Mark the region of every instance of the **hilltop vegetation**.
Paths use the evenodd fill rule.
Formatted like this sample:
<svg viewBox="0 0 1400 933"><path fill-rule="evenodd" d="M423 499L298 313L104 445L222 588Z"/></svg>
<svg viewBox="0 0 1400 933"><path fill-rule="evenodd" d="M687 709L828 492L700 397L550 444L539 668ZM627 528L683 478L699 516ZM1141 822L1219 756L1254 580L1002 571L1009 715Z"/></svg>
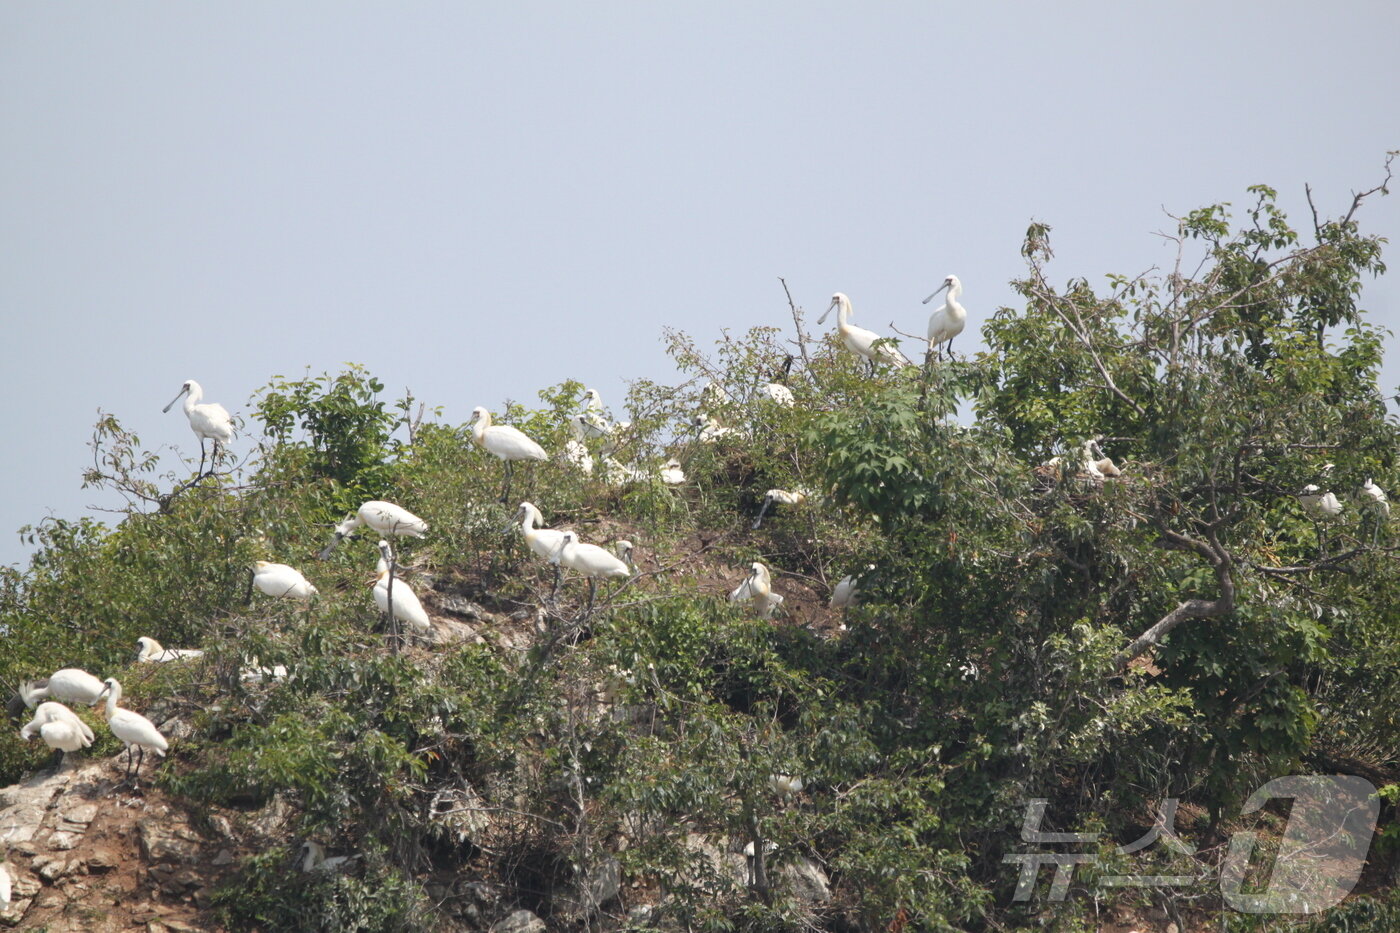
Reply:
<svg viewBox="0 0 1400 933"><path fill-rule="evenodd" d="M1221 911L1215 887L1094 894L1092 873L1078 874L1064 903L1012 900L1026 800L1047 797L1054 830L1102 830L1103 868L1173 875L1210 869L1244 799L1270 778L1291 773L1360 773L1379 785L1395 780L1400 734L1400 583L1391 524L1355 492L1365 481L1400 490L1399 431L1377 383L1383 336L1356 304L1365 278L1382 273L1381 240L1359 230L1356 207L1300 237L1260 186L1235 225L1223 204L1181 218L1179 265L1164 272L1053 285L1049 227L1030 227L1021 308L971 313L988 349L974 358L870 369L831 339L812 339L794 307L794 333L761 327L704 352L690 335L669 335L679 384L634 383L618 434L588 442L599 463L592 477L559 460L516 471L513 501L498 503L502 465L410 398L391 402L365 370L273 381L256 394L232 451L207 478L161 464L109 414L97 425L89 483L127 496L122 522L45 520L31 566L0 577L1 679L9 685L71 665L122 677L134 709L159 699L194 726L155 774L161 791L195 804L253 810L281 800L293 813L286 844L244 860L211 911L230 930L482 929L520 907L562 929L1092 930L1104 905L1161 902L1174 918ZM450 638L402 641L386 632L368 594L376 537L365 530L316 562L333 526L369 498L396 501L428 521L427 537L396 541L398 566ZM506 528L522 498L590 542L633 541L639 575L605 585L591 618L577 577L550 603L553 570ZM569 439L584 387L567 381L495 414L558 453ZM1113 846L1139 837L1167 797L1183 801L1176 827L1198 854L1151 848L1128 868ZM297 566L321 594L307 606L251 592L247 568L259 558ZM785 606L771 622L723 598L758 560L770 567ZM302 839L362 856L348 874L288 872ZM128 672L138 636L208 651L201 661ZM43 766L46 755L9 732L0 741L0 785ZM1371 905L1334 911L1376 930L1389 929L1389 891L1373 887ZM1339 496L1341 517L1315 522L1297 496L1310 483ZM791 408L757 392L791 352ZM834 583L855 572L861 602L844 612L825 605ZM811 492L750 527L768 488ZM1094 438L1123 473L1099 479L1082 465ZM736 432L702 443L693 420L702 411ZM280 665L288 676L273 683L245 683L239 671ZM1268 929L1281 918L1233 915L1229 929ZM674 455L688 482L666 486L656 468ZM640 475L609 483L602 450ZM802 778L792 794L774 776Z"/></svg>

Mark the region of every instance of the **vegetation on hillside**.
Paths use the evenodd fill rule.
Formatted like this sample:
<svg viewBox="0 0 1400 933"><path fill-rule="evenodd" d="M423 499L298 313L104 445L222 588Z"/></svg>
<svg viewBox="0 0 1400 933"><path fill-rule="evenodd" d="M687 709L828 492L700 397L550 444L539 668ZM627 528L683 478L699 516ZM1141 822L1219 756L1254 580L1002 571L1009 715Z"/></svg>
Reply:
<svg viewBox="0 0 1400 933"><path fill-rule="evenodd" d="M106 674L130 669L137 637L209 650L201 663L134 670L123 679L134 708L164 697L195 722L156 778L168 792L229 807L293 804L299 837L246 862L216 909L231 930L425 930L441 922L485 927L513 906L598 929L1091 930L1106 897L1082 871L1062 903L1012 900L1027 800L1047 797L1047 830L1103 832L1102 866L1124 867L1113 846L1140 837L1165 797L1183 802L1175 827L1198 851L1145 850L1129 870L1170 875L1208 870L1245 798L1270 778L1291 773L1360 773L1379 785L1395 779L1400 733L1400 575L1392 526L1355 491L1366 481L1400 491L1400 430L1377 383L1383 336L1356 304L1364 281L1383 272L1380 239L1359 229L1358 207L1299 234L1260 185L1237 218L1222 204L1180 218L1174 267L1133 277L1055 282L1049 226L1033 224L1025 240L1024 306L978 315L987 350L973 358L871 370L830 338L812 338L793 307L795 333L760 327L706 351L688 334L668 335L680 384L635 383L625 405L630 427L592 445L594 476L557 461L517 470L514 502L498 503L502 464L471 445L470 431L386 398L364 370L273 381L256 395L232 458L202 481L163 466L110 414L97 425L89 484L121 491L130 505L119 525L46 519L29 568L0 570L0 681L10 684L71 665ZM368 594L376 537L365 530L316 562L333 526L368 498L399 502L430 523L426 538L396 540L398 567L437 617L465 620L478 637L442 646L389 635ZM590 618L576 577L550 602L553 571L506 528L522 498L590 541L633 540L639 575L604 587ZM496 413L555 453L565 447L584 387L569 381ZM259 558L297 566L321 592L308 607L251 591L247 568ZM785 608L770 622L723 598L757 560L771 568ZM1172 914L1219 910L1218 886L1121 890L1111 898L1160 902ZM363 857L348 874L287 872L302 837ZM14 781L46 760L11 732L0 742L0 784ZM1390 929L1385 891L1333 913L1356 929ZM1345 508L1335 521L1315 521L1297 498L1309 483L1336 493ZM814 494L750 527L768 488L805 489ZM791 352L792 408L757 392ZM831 897L801 897L794 865L820 866ZM1093 438L1123 472L1101 480L1081 468ZM832 586L857 573L858 607L827 609ZM694 420L700 410L740 432L701 443ZM239 671L279 664L289 673L272 684L246 683ZM646 475L609 483L603 450ZM675 455L689 481L663 485L655 468ZM1230 929L1263 929L1285 918L1233 915ZM773 776L800 776L804 789L782 793ZM468 886L501 910L486 916Z"/></svg>

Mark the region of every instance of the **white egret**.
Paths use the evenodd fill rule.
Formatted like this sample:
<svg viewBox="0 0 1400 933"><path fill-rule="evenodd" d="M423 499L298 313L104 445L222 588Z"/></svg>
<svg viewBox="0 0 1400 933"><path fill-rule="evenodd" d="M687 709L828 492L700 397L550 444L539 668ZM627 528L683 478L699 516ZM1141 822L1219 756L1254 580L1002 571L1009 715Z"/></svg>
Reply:
<svg viewBox="0 0 1400 933"><path fill-rule="evenodd" d="M307 601L317 594L317 589L300 572L285 564L259 560L252 565L253 584L266 595Z"/></svg>
<svg viewBox="0 0 1400 933"><path fill-rule="evenodd" d="M122 694L122 687L115 678L106 678L104 691L107 695L105 714L110 731L126 746L129 774L123 779L132 779L134 785L139 776L139 772L147 747L163 758L169 746L166 739L149 719L134 711L118 707ZM133 748L140 757L136 759ZM130 767L135 761L134 770Z"/></svg>
<svg viewBox="0 0 1400 933"><path fill-rule="evenodd" d="M949 357L952 358L951 345L954 338L964 330L966 323L966 310L958 301L962 291L960 280L953 274L946 277L943 285L922 301L926 305L940 292L947 288L947 297L944 304L934 311L929 320L928 329L928 342L930 351L937 351L941 359L941 344L947 342Z"/></svg>
<svg viewBox="0 0 1400 933"><path fill-rule="evenodd" d="M214 441L214 450L211 460L211 466L216 461L221 446L226 446L232 440L233 432L231 416L222 405L215 403L199 403L203 396L203 390L199 383L192 379L184 382L181 391L161 410L166 414L183 395L185 399L182 407L192 429L200 439L201 447L200 476L204 475L205 448L204 443L206 438Z"/></svg>
<svg viewBox="0 0 1400 933"><path fill-rule="evenodd" d="M400 577L393 575L391 593L390 580L391 553L387 541L381 540L378 545L381 555L381 564L373 589L373 598L380 612L405 621L418 635L428 635L434 630L431 621L414 590Z"/></svg>
<svg viewBox="0 0 1400 933"><path fill-rule="evenodd" d="M337 525L332 540L318 555L319 559L326 559L334 548L345 538L350 536L362 525L366 525L381 536L407 536L424 537L428 530L428 523L402 507L390 502L379 500L370 500L362 504L354 515Z"/></svg>
<svg viewBox="0 0 1400 933"><path fill-rule="evenodd" d="M1387 523L1390 513L1390 509L1387 494L1368 477L1357 493L1356 498L1362 510L1370 515L1374 522L1373 539L1373 544L1378 542L1382 526Z"/></svg>
<svg viewBox="0 0 1400 933"><path fill-rule="evenodd" d="M20 737L26 741L38 734L47 746L59 753L60 760L66 752L77 751L92 744L95 737L90 727L71 710L60 703L50 701L39 704L32 720L21 729Z"/></svg>
<svg viewBox="0 0 1400 933"><path fill-rule="evenodd" d="M137 662L162 663L194 659L202 657L204 653L201 649L166 649L152 637L139 637L138 642Z"/></svg>
<svg viewBox="0 0 1400 933"><path fill-rule="evenodd" d="M360 858L360 854L327 857L323 846L313 841L308 840L301 846L301 871L306 872L336 872L346 870L352 862Z"/></svg>
<svg viewBox="0 0 1400 933"><path fill-rule="evenodd" d="M759 513L751 526L752 530L757 530L761 525L762 520L772 504L776 503L795 506L804 503L808 497L808 493L804 490L791 491L780 489L769 489L765 494Z"/></svg>
<svg viewBox="0 0 1400 933"><path fill-rule="evenodd" d="M795 405L795 398L789 386L786 384L794 358L792 354L787 354L780 372L775 374L773 379L759 388L759 394L775 403L784 407L791 407Z"/></svg>
<svg viewBox="0 0 1400 933"><path fill-rule="evenodd" d="M770 619L777 608L784 601L782 596L772 592L771 575L767 567L761 563L753 562L749 576L728 596L730 602L747 602L757 611L761 618Z"/></svg>
<svg viewBox="0 0 1400 933"><path fill-rule="evenodd" d="M516 428L505 425L492 425L490 413L483 407L477 406L472 413L473 423L472 430L474 443L503 461L505 465L505 483L500 502L508 501L514 460L548 460L547 455L541 446Z"/></svg>
<svg viewBox="0 0 1400 933"><path fill-rule="evenodd" d="M90 706L96 702L105 689L103 681L81 669L63 669L54 673L43 687L31 681L22 683L19 689L27 707L33 709L40 700L48 699Z"/></svg>
<svg viewBox="0 0 1400 933"><path fill-rule="evenodd" d="M628 564L601 546L579 542L577 535L572 531L564 533L553 557L556 562L587 577L589 581L589 600L585 615L590 615L595 601L598 580L612 577L627 578L633 574Z"/></svg>
<svg viewBox="0 0 1400 933"><path fill-rule="evenodd" d="M843 293L837 292L833 296L829 307L818 320L819 325L823 323L833 310L837 310L838 331L846 347L852 352L866 359L873 367L876 362L886 362L900 368L909 362L891 341L875 347L876 341L884 339L874 332L851 325L849 321L852 311L850 299Z"/></svg>

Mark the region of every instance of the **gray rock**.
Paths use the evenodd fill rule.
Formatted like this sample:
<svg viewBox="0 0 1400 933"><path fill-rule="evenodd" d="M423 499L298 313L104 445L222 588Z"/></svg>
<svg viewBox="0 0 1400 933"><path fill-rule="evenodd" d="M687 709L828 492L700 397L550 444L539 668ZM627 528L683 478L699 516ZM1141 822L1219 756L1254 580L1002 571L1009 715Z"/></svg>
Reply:
<svg viewBox="0 0 1400 933"><path fill-rule="evenodd" d="M779 868L778 875L782 883L796 900L809 907L818 907L827 903L831 898L829 878L821 867L805 857L798 857Z"/></svg>
<svg viewBox="0 0 1400 933"><path fill-rule="evenodd" d="M491 926L490 933L546 933L547 927L543 920L530 911L526 910L518 910Z"/></svg>
<svg viewBox="0 0 1400 933"><path fill-rule="evenodd" d="M184 863L193 861L199 857L200 837L187 826L177 822L172 822L169 816L148 816L137 820L138 840L143 859L150 863Z"/></svg>

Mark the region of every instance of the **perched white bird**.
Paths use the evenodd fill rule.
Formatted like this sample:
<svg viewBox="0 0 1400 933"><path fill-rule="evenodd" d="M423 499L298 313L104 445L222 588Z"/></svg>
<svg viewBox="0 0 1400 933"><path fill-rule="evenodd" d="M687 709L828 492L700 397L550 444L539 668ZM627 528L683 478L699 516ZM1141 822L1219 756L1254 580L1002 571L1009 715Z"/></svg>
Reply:
<svg viewBox="0 0 1400 933"><path fill-rule="evenodd" d="M1091 438L1087 443L1086 451L1089 457L1093 459L1094 465L1102 476L1106 478L1114 478L1122 476L1122 472L1112 459L1107 457L1104 453L1096 439Z"/></svg>
<svg viewBox="0 0 1400 933"><path fill-rule="evenodd" d="M307 601L317 594L317 590L300 572L285 564L259 560L252 565L253 583L264 594L275 597L283 597Z"/></svg>
<svg viewBox="0 0 1400 933"><path fill-rule="evenodd" d="M635 565L633 559L635 548L631 541L624 539L619 539L614 541L612 546L614 554L628 565L632 572L635 572Z"/></svg>
<svg viewBox="0 0 1400 933"><path fill-rule="evenodd" d="M390 555L388 542L382 540L378 543L381 554L380 569L373 587L373 598L381 613L389 614L392 599L392 617L406 622L419 635L431 634L433 628L429 616L411 587L400 576L392 576L392 593L390 586Z"/></svg>
<svg viewBox="0 0 1400 933"><path fill-rule="evenodd" d="M537 555L555 564L554 586L551 595L551 600L556 596L560 580L560 565L555 559L556 554L562 543L565 532L540 527L543 523L543 517L538 508L529 501L521 503L516 517L523 537L529 549Z"/></svg>
<svg viewBox="0 0 1400 933"><path fill-rule="evenodd" d="M503 461L505 465L505 483L500 502L508 501L514 460L548 460L547 455L541 446L516 428L504 425L492 425L490 413L483 407L477 406L472 413L473 422L472 429L474 443Z"/></svg>
<svg viewBox="0 0 1400 933"><path fill-rule="evenodd" d="M829 307L818 320L819 325L823 323L833 310L837 310L838 331L846 347L852 352L869 361L872 367L877 362L886 362L900 368L909 362L892 342L883 344L877 349L874 345L876 341L884 339L874 332L851 325L849 321L852 311L850 299L843 293L837 292L833 296Z"/></svg>
<svg viewBox="0 0 1400 933"><path fill-rule="evenodd" d="M39 701L46 699L89 706L97 702L105 688L103 681L80 669L63 669L54 673L44 686L37 686L33 681L22 683L19 689L27 707L34 708Z"/></svg>
<svg viewBox="0 0 1400 933"><path fill-rule="evenodd" d="M775 403L784 407L791 407L795 405L795 398L789 386L786 384L794 358L791 354L787 354L780 372L775 374L773 379L759 388L759 394Z"/></svg>
<svg viewBox="0 0 1400 933"><path fill-rule="evenodd" d="M139 772L147 747L163 758L169 746L166 739L149 719L131 710L118 708L122 693L121 685L114 677L105 680L104 691L107 695L105 714L110 731L127 747L129 779L139 779ZM140 758L134 758L133 749L139 754ZM130 767L135 761L135 770Z"/></svg>
<svg viewBox="0 0 1400 933"><path fill-rule="evenodd" d="M1368 477L1363 485L1359 488L1358 498L1363 507L1374 511L1386 517L1390 514L1387 494Z"/></svg>
<svg viewBox="0 0 1400 933"><path fill-rule="evenodd" d="M766 493L757 517L751 526L752 530L757 530L770 507L775 503L794 506L804 503L808 497L808 493L804 490L791 491L780 489L769 489Z"/></svg>
<svg viewBox="0 0 1400 933"><path fill-rule="evenodd" d="M586 475L592 475L594 468L594 461L585 442L586 433L584 415L570 419L571 438L565 444L561 454L563 460L575 466Z"/></svg>
<svg viewBox="0 0 1400 933"><path fill-rule="evenodd" d="M966 323L966 311L958 300L962 292L962 287L958 278L951 274L946 277L943 285L922 301L926 305L940 292L947 288L948 293L944 304L934 311L929 320L928 329L929 350L938 352L941 358L941 344L947 342L950 359L952 340L964 330Z"/></svg>
<svg viewBox="0 0 1400 933"><path fill-rule="evenodd" d="M138 642L137 662L162 663L200 658L205 653L199 649L166 649L152 637L139 637Z"/></svg>
<svg viewBox="0 0 1400 933"><path fill-rule="evenodd" d="M428 530L428 523L402 507L390 502L379 500L370 500L362 504L354 515L337 525L332 540L319 554L319 559L326 559L334 548L345 538L350 536L362 525L366 525L381 536L405 536L424 537Z"/></svg>
<svg viewBox="0 0 1400 933"><path fill-rule="evenodd" d="M771 575L767 567L761 563L753 562L749 576L729 594L729 602L749 602L761 618L769 619L784 600L782 596L772 592Z"/></svg>
<svg viewBox="0 0 1400 933"><path fill-rule="evenodd" d="M708 443L724 437L734 436L739 433L736 429L722 424L717 417L706 412L702 412L694 418L694 423L699 429L698 439L702 442Z"/></svg>
<svg viewBox="0 0 1400 933"><path fill-rule="evenodd" d="M858 579L862 572L857 572L845 576L838 582L833 590L829 604L829 608L846 608L858 605L860 597L858 585ZM874 563L866 566L865 572L873 571L875 567Z"/></svg>
<svg viewBox="0 0 1400 933"><path fill-rule="evenodd" d="M313 841L308 840L302 844L301 871L306 872L333 872L346 870L352 862L360 858L359 854L351 855L327 857L323 846Z"/></svg>
<svg viewBox="0 0 1400 933"><path fill-rule="evenodd" d="M185 395L183 410L193 431L199 437L201 444L201 455L200 472L202 476L205 457L204 442L206 438L215 442L211 463L216 460L221 446L226 446L232 440L233 432L231 417L227 410L217 403L199 403L203 396L203 390L199 383L193 380L186 380L176 397L163 408L163 413L167 413L180 398Z"/></svg>
<svg viewBox="0 0 1400 933"><path fill-rule="evenodd" d="M604 410L599 393L595 389L587 388L582 398L585 408L584 414L578 416L577 422L585 437L594 438L607 437L613 430L604 414Z"/></svg>
<svg viewBox="0 0 1400 933"><path fill-rule="evenodd" d="M598 580L613 577L626 578L631 576L632 571L628 564L601 546L579 542L576 534L570 531L564 533L553 557L556 562L587 577L590 585L588 606L584 615L590 614L595 600Z"/></svg>
<svg viewBox="0 0 1400 933"><path fill-rule="evenodd" d="M1330 491L1325 493L1316 485L1310 483L1298 494L1298 500L1307 514L1315 521L1323 521L1335 518L1341 514L1343 507L1336 495Z"/></svg>
<svg viewBox="0 0 1400 933"><path fill-rule="evenodd" d="M678 485L686 482L686 477L679 461L673 458L668 460L661 466L659 473L663 483L667 485Z"/></svg>
<svg viewBox="0 0 1400 933"><path fill-rule="evenodd" d="M783 774L771 774L769 780L770 788L780 796L790 796L800 792L804 789L805 785L801 777Z"/></svg>
<svg viewBox="0 0 1400 933"><path fill-rule="evenodd" d="M36 708L33 720L20 729L20 737L27 741L37 733L49 748L61 753L80 750L91 745L95 738L90 727L77 716L72 710L60 703L50 701L42 703Z"/></svg>
<svg viewBox="0 0 1400 933"><path fill-rule="evenodd" d="M650 478L650 474L645 470L636 466L621 463L611 456L603 456L602 461L605 481L610 485L621 486L645 482Z"/></svg>

